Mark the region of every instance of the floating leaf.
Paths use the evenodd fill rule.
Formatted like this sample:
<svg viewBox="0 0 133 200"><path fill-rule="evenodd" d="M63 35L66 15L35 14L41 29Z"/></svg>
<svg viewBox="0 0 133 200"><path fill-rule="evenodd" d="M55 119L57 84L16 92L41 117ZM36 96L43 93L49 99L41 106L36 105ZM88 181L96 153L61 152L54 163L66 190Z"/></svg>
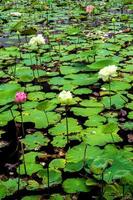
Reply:
<svg viewBox="0 0 133 200"><path fill-rule="evenodd" d="M104 109L102 108L97 107L99 108L96 107L92 108L86 108L74 107L70 110L73 111L74 114L78 116L88 117L96 115L102 111Z"/></svg>
<svg viewBox="0 0 133 200"><path fill-rule="evenodd" d="M66 167L65 166L65 161L66 163L65 159L55 159L51 161L49 165L50 168L59 169Z"/></svg>
<svg viewBox="0 0 133 200"><path fill-rule="evenodd" d="M55 105L53 101L44 100L46 101L41 102L37 105L37 109L43 111L50 111L55 109L56 105L56 103Z"/></svg>
<svg viewBox="0 0 133 200"><path fill-rule="evenodd" d="M103 59L105 60L100 60L96 62L92 63L94 64L88 65L89 70L93 71L97 71L109 65L114 65L115 63L115 61L111 59Z"/></svg>
<svg viewBox="0 0 133 200"><path fill-rule="evenodd" d="M116 95L111 96L111 104L113 107L114 105L116 109L119 109L124 107L124 104L126 104L128 100L127 99L126 97L120 94L116 94ZM110 102L109 95L108 97L104 97L102 98L102 102L106 108L110 108Z"/></svg>
<svg viewBox="0 0 133 200"><path fill-rule="evenodd" d="M86 180L83 178L68 178L70 179L66 179L63 183L63 187L65 192L70 193L75 193L84 192L88 192L89 190L89 189L86 185Z"/></svg>
<svg viewBox="0 0 133 200"><path fill-rule="evenodd" d="M64 200L64 197L62 195L58 194L52 194L50 198L50 200Z"/></svg>
<svg viewBox="0 0 133 200"><path fill-rule="evenodd" d="M58 147L65 147L65 146L67 143L67 139L64 135L62 136L63 135L59 135L54 137L52 142L51 143L53 146Z"/></svg>
<svg viewBox="0 0 133 200"><path fill-rule="evenodd" d="M2 84L0 86L0 96L1 102L0 100L0 105L4 105L10 102L14 101L15 96L16 92L21 90L21 88L19 84L17 83L12 82L8 83Z"/></svg>
<svg viewBox="0 0 133 200"><path fill-rule="evenodd" d="M49 139L40 132L35 132L34 134L26 135L26 136L23 140L22 138L22 142L26 145L26 149L29 150L36 150L34 149L38 150L41 146L47 146L47 145L49 141Z"/></svg>
<svg viewBox="0 0 133 200"><path fill-rule="evenodd" d="M15 193L18 189L18 179L10 179L12 178L9 179L4 181L0 180L0 189L1 187L0 192L0 199L2 199L6 197L7 196L9 196ZM26 182L20 179L20 190L24 188L25 188L26 184Z"/></svg>
<svg viewBox="0 0 133 200"><path fill-rule="evenodd" d="M108 123L110 124L98 126L98 128L89 128L83 131L83 137L82 137L84 141L88 144L93 146L97 145L102 146L108 143L112 143L117 142L123 141L122 140L117 133L119 129L117 125L118 124L112 123Z"/></svg>
<svg viewBox="0 0 133 200"><path fill-rule="evenodd" d="M28 152L30 153L26 153L25 156L24 154L26 167L27 173L27 174L31 176L32 174L37 172L42 169L43 169L43 166L41 164L37 164L36 161L36 157L43 154L36 152ZM20 166L20 174L25 174L24 164L22 163ZM23 158L21 155L21 160L23 160Z"/></svg>
<svg viewBox="0 0 133 200"><path fill-rule="evenodd" d="M21 199L24 200L32 200L30 199L35 200L41 200L41 196L37 195L33 196L33 195L29 196L26 196Z"/></svg>
<svg viewBox="0 0 133 200"><path fill-rule="evenodd" d="M23 121L26 122L31 122L35 123L35 127L38 128L45 128L49 125L48 124L45 113L41 111L39 111L35 109L33 110L28 110L23 112ZM60 120L60 115L55 113L56 112L47 112L47 115L49 120L49 124L54 124ZM20 122L21 122L21 118L19 117L17 117L16 120Z"/></svg>
<svg viewBox="0 0 133 200"><path fill-rule="evenodd" d="M61 172L59 170L55 169L49 169L49 182L50 186L56 185L61 183L62 179ZM39 177L43 179L44 188L45 187L49 186L48 185L48 173L47 169L42 169L44 170L40 170L37 174Z"/></svg>
<svg viewBox="0 0 133 200"><path fill-rule="evenodd" d="M54 127L49 129L49 133L52 135L57 135L66 134L66 119L62 119L60 123L59 123ZM82 129L80 125L79 126L77 120L72 118L68 118L68 126L69 134L72 133L77 133L81 131Z"/></svg>

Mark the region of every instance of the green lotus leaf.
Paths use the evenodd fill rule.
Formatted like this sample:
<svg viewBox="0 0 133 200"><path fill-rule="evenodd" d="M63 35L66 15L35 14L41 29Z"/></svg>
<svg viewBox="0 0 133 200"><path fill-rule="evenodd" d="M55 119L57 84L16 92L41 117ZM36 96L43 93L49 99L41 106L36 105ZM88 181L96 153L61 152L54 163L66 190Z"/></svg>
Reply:
<svg viewBox="0 0 133 200"><path fill-rule="evenodd" d="M60 67L61 74L67 75L68 74L74 74L80 71L80 68L78 68L71 66L64 66L66 65Z"/></svg>
<svg viewBox="0 0 133 200"><path fill-rule="evenodd" d="M28 110L36 108L36 107L38 104L38 102L36 101L26 101L22 106L23 110L26 110L24 111Z"/></svg>
<svg viewBox="0 0 133 200"><path fill-rule="evenodd" d="M120 94L116 94L116 95L111 96L111 106L115 106L116 109L119 109L124 107L124 106L127 102L128 101L126 97ZM102 98L102 103L104 104L105 108L110 108L110 100L108 95L108 97L106 96Z"/></svg>
<svg viewBox="0 0 133 200"><path fill-rule="evenodd" d="M78 116L89 117L94 116L101 112L103 109L102 107L98 107L97 109L97 107L91 108L92 107L88 108L82 108L78 107L74 107L70 110L73 111L74 114Z"/></svg>
<svg viewBox="0 0 133 200"><path fill-rule="evenodd" d="M34 190L32 191L39 189L40 189L40 185L37 181L33 180L28 180L28 184L26 188L26 189L31 191Z"/></svg>
<svg viewBox="0 0 133 200"><path fill-rule="evenodd" d="M92 171L97 174L100 174L100 176L95 175L96 178L101 180L102 178L102 176L101 175L104 170L103 178L107 183L111 183L115 180L120 180L122 181L124 179L126 183L127 177L128 177L132 175L133 171L132 166L133 164L132 159L133 153L126 150L127 149L122 150L124 149L118 150L115 146L111 145L107 145L104 150L104 152L101 157L99 157L95 158L91 164L88 163L91 168L91 172ZM133 184L132 181L131 184Z"/></svg>
<svg viewBox="0 0 133 200"><path fill-rule="evenodd" d="M106 185L104 188L104 198L107 200L114 200L114 198L121 198L123 196L122 191L123 189L121 188L123 187L117 184L112 185L114 184L110 185L112 184L109 185Z"/></svg>
<svg viewBox="0 0 133 200"><path fill-rule="evenodd" d="M48 122L45 114L43 111L35 110L37 109L32 110L28 109L30 110L27 110L22 113L23 117L23 122L31 122L35 123L35 127L38 128L46 128L49 124L53 124L57 123L60 119L60 115L55 113L56 112L47 112ZM16 117L16 121L22 122L21 121L21 117Z"/></svg>
<svg viewBox="0 0 133 200"><path fill-rule="evenodd" d="M34 196L32 195L28 196L26 196L21 199L24 200L32 200L30 199L35 200L41 200L41 196L37 195Z"/></svg>
<svg viewBox="0 0 133 200"><path fill-rule="evenodd" d="M12 82L8 82L10 83L1 84L0 87L0 100L1 98L0 103L0 105L4 105L6 104L14 101L16 92L22 90L20 85L18 83Z"/></svg>
<svg viewBox="0 0 133 200"><path fill-rule="evenodd" d="M23 139L22 140L23 143L25 144L26 150L33 150L38 149L42 146L47 146L47 145L49 141L49 139L40 132L36 132L33 134L25 135L27 136Z"/></svg>
<svg viewBox="0 0 133 200"><path fill-rule="evenodd" d="M8 124L7 123L13 119L13 117L11 113L11 111L7 111L0 113L0 126L4 126ZM13 111L13 115L15 116L19 116L19 112L17 111Z"/></svg>
<svg viewBox="0 0 133 200"><path fill-rule="evenodd" d="M133 111L131 111L130 113L129 111L128 117L129 119L133 119Z"/></svg>
<svg viewBox="0 0 133 200"><path fill-rule="evenodd" d="M65 147L66 143L67 145L67 140L66 136L62 135L64 136L60 135L58 135L54 137L52 142L51 143L53 146L58 147Z"/></svg>
<svg viewBox="0 0 133 200"><path fill-rule="evenodd" d="M89 70L93 71L97 71L105 67L111 65L113 65L117 62L115 60L111 59L103 59L105 60L100 60L96 62L92 63L94 64L88 65Z"/></svg>
<svg viewBox="0 0 133 200"><path fill-rule="evenodd" d="M49 168L49 185L51 186L59 184L62 182L62 178L61 173L59 170L55 169L53 169ZM38 176L43 179L43 183L44 187L47 187L48 185L48 173L47 169L43 169L41 170L37 173Z"/></svg>
<svg viewBox="0 0 133 200"><path fill-rule="evenodd" d="M63 159L59 158L61 159L56 159L52 160L49 164L49 167L55 169L61 169L65 167L65 163L66 163L65 159Z"/></svg>
<svg viewBox="0 0 133 200"><path fill-rule="evenodd" d="M41 89L43 88L39 85L33 85L29 83L29 84L26 85L26 91L29 92L35 92L40 90Z"/></svg>
<svg viewBox="0 0 133 200"><path fill-rule="evenodd" d="M133 102L126 104L126 106L125 107L129 109L133 110Z"/></svg>
<svg viewBox="0 0 133 200"><path fill-rule="evenodd" d="M133 123L131 121L127 122L129 121L125 122L126 123L122 124L122 128L125 130L131 130L132 132L133 128Z"/></svg>
<svg viewBox="0 0 133 200"><path fill-rule="evenodd" d="M52 135L56 135L54 136L59 135L66 134L66 119L62 119L60 123L59 123L54 127L49 129L49 133ZM82 127L78 124L77 120L72 118L68 118L68 130L69 134L72 133L77 133L81 131L82 129Z"/></svg>
<svg viewBox="0 0 133 200"><path fill-rule="evenodd" d="M57 104L53 104L55 103L51 100L52 101L48 100L44 100L46 101L41 102L37 105L37 109L43 111L51 111L55 109L56 105Z"/></svg>
<svg viewBox="0 0 133 200"><path fill-rule="evenodd" d="M84 163L84 155L85 157L85 161L86 159L90 159L92 160L98 156L100 156L102 154L102 150L98 147L90 146L84 143L82 143L80 144L76 146L75 146L67 151L66 155L66 159L67 163L77 163L83 161ZM86 150L86 157L84 154ZM77 153L78 151L78 155Z"/></svg>
<svg viewBox="0 0 133 200"><path fill-rule="evenodd" d="M75 35L79 33L80 31L78 27L69 26L67 30L66 28L66 33L69 35Z"/></svg>
<svg viewBox="0 0 133 200"><path fill-rule="evenodd" d="M16 70L15 77L19 79L19 81L26 82L30 82L34 79L33 72L29 67L25 67L19 66L21 67L16 67Z"/></svg>
<svg viewBox="0 0 133 200"><path fill-rule="evenodd" d="M127 90L131 88L131 85L128 83L127 82L118 80L119 81L111 81L111 82L110 86L112 91L123 91ZM109 90L109 84L104 84L103 87L107 89L105 90Z"/></svg>
<svg viewBox="0 0 133 200"><path fill-rule="evenodd" d="M91 127L99 126L106 122L106 118L103 116L98 115L94 115L94 116L89 117L89 120L86 120L84 124L86 126L93 126Z"/></svg>
<svg viewBox="0 0 133 200"><path fill-rule="evenodd" d="M90 94L92 93L92 90L91 90L87 88L78 88L80 89L75 89L73 93L76 95Z"/></svg>
<svg viewBox="0 0 133 200"><path fill-rule="evenodd" d="M69 172L73 173L71 172L76 172L80 171L83 167L83 160L79 162L74 163L76 162L69 162L69 160L66 164L65 169L64 167L64 172Z"/></svg>
<svg viewBox="0 0 133 200"><path fill-rule="evenodd" d="M7 59L7 58L19 56L19 49L18 48L14 46L9 46L11 47L8 47L1 49L1 54L0 59Z"/></svg>
<svg viewBox="0 0 133 200"><path fill-rule="evenodd" d="M18 189L18 179L16 178L17 179L13 178L15 179L10 178L10 179L4 181L0 180L0 189L1 187L0 192L0 199L2 199L6 197L7 196L9 196L15 193ZM20 179L20 190L24 188L25 188L25 187L27 183L24 181Z"/></svg>
<svg viewBox="0 0 133 200"><path fill-rule="evenodd" d="M103 104L100 102L99 102L95 99L91 99L89 100L85 100L81 101L80 105L86 107L90 107L99 108L103 108Z"/></svg>
<svg viewBox="0 0 133 200"><path fill-rule="evenodd" d="M38 171L43 169L43 166L40 164L36 163L36 157L42 155L41 153L35 152L28 152L30 153L25 153L24 156L26 168L27 174L31 176L33 174L37 172L38 172ZM20 164L20 165L17 170L19 174L20 173L22 175L26 174L25 173L24 163ZM23 161L23 156L21 156L21 160Z"/></svg>
<svg viewBox="0 0 133 200"><path fill-rule="evenodd" d="M38 101L46 99L45 98L45 93L43 92L32 92L28 94L28 99L32 101Z"/></svg>
<svg viewBox="0 0 133 200"><path fill-rule="evenodd" d="M73 74L65 76L65 79L69 79L69 82L72 82L73 85L85 86L86 85L92 85L97 82L98 78L97 79L97 75L89 76L91 75L85 74Z"/></svg>
<svg viewBox="0 0 133 200"><path fill-rule="evenodd" d="M64 200L64 197L62 195L58 194L52 194L50 198L50 200Z"/></svg>
<svg viewBox="0 0 133 200"><path fill-rule="evenodd" d="M82 178L68 178L70 179L66 179L63 183L63 188L66 193L75 193L84 192L88 192L89 190L89 189L86 184L86 179Z"/></svg>
<svg viewBox="0 0 133 200"><path fill-rule="evenodd" d="M108 143L113 143L122 141L122 137L121 139L117 133L119 130L118 125L114 123L110 123L106 125L102 125L95 128L89 128L83 131L83 135L82 137L85 142L90 145L94 146L96 145L103 146Z"/></svg>

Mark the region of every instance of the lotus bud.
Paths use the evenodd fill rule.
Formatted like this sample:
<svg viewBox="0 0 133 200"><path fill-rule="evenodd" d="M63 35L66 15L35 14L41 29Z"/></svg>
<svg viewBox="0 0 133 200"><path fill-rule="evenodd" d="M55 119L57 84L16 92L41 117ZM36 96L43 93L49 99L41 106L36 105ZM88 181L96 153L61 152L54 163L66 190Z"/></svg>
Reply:
<svg viewBox="0 0 133 200"><path fill-rule="evenodd" d="M105 67L100 70L98 74L99 75L99 79L100 78L104 81L110 80L109 79L109 78L117 76L117 72L115 71L117 71L117 67L115 65L111 65L106 67Z"/></svg>
<svg viewBox="0 0 133 200"><path fill-rule="evenodd" d="M73 99L72 95L70 91L66 91L64 90L61 92L60 93L58 97L59 102L63 105L70 105L71 104Z"/></svg>
<svg viewBox="0 0 133 200"><path fill-rule="evenodd" d="M15 98L15 102L18 103L24 103L27 99L27 94L24 92L17 92Z"/></svg>

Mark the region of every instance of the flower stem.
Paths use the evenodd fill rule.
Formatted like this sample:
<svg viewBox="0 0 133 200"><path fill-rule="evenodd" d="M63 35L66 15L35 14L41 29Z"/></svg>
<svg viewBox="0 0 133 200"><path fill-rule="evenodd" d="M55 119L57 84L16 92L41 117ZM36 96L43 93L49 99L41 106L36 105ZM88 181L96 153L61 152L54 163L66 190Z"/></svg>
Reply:
<svg viewBox="0 0 133 200"><path fill-rule="evenodd" d="M25 136L25 134L23 121L22 109L22 105L20 103L20 111L21 121L22 133L23 139Z"/></svg>
<svg viewBox="0 0 133 200"><path fill-rule="evenodd" d="M31 53L29 53L31 66L32 66L33 62L32 64L32 60Z"/></svg>
<svg viewBox="0 0 133 200"><path fill-rule="evenodd" d="M14 79L16 76L16 66L17 68L16 63L15 61L14 72L13 73Z"/></svg>
<svg viewBox="0 0 133 200"><path fill-rule="evenodd" d="M66 116L66 131L67 141L67 145L69 142L69 135L68 122L68 106L66 104L65 108Z"/></svg>
<svg viewBox="0 0 133 200"><path fill-rule="evenodd" d="M20 36L21 35L17 34L18 40L18 47L20 47L21 41Z"/></svg>
<svg viewBox="0 0 133 200"><path fill-rule="evenodd" d="M20 188L20 164L18 167L18 192Z"/></svg>
<svg viewBox="0 0 133 200"><path fill-rule="evenodd" d="M111 80L109 76L109 98L110 110L111 108L112 103L111 98Z"/></svg>
<svg viewBox="0 0 133 200"><path fill-rule="evenodd" d="M46 117L46 120L49 127L49 122L47 113L44 109L44 113Z"/></svg>
<svg viewBox="0 0 133 200"><path fill-rule="evenodd" d="M49 20L49 10L46 11L47 24L48 26Z"/></svg>
<svg viewBox="0 0 133 200"><path fill-rule="evenodd" d="M11 108L10 107L10 111L14 121L16 129L16 134L17 146L16 151L19 145L18 131L15 119L15 117ZM18 167L18 180L17 185L18 183L17 187L18 186L17 190L19 191L20 189L20 164Z"/></svg>
<svg viewBox="0 0 133 200"><path fill-rule="evenodd" d="M48 196L50 196L50 182L49 169L49 164L47 167L47 173L48 185Z"/></svg>
<svg viewBox="0 0 133 200"><path fill-rule="evenodd" d="M10 107L10 112L14 121L15 117L11 108Z"/></svg>
<svg viewBox="0 0 133 200"><path fill-rule="evenodd" d="M116 42L115 38L116 40L116 36L115 33L116 35L116 30L115 23L113 23L114 31L114 43Z"/></svg>
<svg viewBox="0 0 133 200"><path fill-rule="evenodd" d="M26 165L24 153L24 147L22 142L19 144L21 144L22 156L24 167L25 175L27 175Z"/></svg>
<svg viewBox="0 0 133 200"><path fill-rule="evenodd" d="M22 142L20 140L21 149L22 153L22 157L23 161L25 174L27 175L26 165L24 153L24 147ZM21 119L22 132L22 136L24 139L25 135L23 122L22 107L22 104L19 104L20 111Z"/></svg>

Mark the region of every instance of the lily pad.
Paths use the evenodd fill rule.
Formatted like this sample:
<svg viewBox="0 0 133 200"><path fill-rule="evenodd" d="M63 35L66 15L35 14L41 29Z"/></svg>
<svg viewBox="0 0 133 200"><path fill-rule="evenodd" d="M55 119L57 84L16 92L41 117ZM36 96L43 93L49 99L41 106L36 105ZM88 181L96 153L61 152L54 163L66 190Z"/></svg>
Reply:
<svg viewBox="0 0 133 200"><path fill-rule="evenodd" d="M47 145L49 141L49 139L40 132L35 132L34 134L26 135L26 136L23 140L22 138L22 142L25 144L27 150L37 150L42 146L47 146Z"/></svg>
<svg viewBox="0 0 133 200"><path fill-rule="evenodd" d="M86 180L83 178L68 178L70 179L66 179L63 183L63 187L65 192L70 193L88 192L89 190L89 189L86 184Z"/></svg>

